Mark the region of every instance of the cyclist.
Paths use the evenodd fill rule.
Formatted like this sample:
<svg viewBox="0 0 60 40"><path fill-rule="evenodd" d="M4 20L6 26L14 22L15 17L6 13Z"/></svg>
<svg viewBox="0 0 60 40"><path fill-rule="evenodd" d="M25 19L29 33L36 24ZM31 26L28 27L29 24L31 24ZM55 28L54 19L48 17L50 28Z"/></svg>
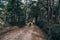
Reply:
<svg viewBox="0 0 60 40"><path fill-rule="evenodd" d="M29 24L29 28L31 25L31 21Z"/></svg>

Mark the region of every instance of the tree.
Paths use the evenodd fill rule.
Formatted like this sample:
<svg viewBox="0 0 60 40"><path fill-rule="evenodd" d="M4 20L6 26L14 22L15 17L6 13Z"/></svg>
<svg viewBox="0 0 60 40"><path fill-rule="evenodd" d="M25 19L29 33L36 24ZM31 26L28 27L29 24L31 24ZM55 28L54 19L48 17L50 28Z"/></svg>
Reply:
<svg viewBox="0 0 60 40"><path fill-rule="evenodd" d="M7 13L7 9L6 11L7 5L8 4L4 5L5 4L1 2L0 7L0 18L4 23L4 25L7 24L6 19L7 14L6 16Z"/></svg>
<svg viewBox="0 0 60 40"><path fill-rule="evenodd" d="M8 14L9 14L11 15L7 18L11 21L6 20L13 25L17 25L21 23L21 21L19 21L23 18L20 17L25 15L22 8L21 9L21 5L22 5L24 4L20 1L22 0L10 0L7 8Z"/></svg>

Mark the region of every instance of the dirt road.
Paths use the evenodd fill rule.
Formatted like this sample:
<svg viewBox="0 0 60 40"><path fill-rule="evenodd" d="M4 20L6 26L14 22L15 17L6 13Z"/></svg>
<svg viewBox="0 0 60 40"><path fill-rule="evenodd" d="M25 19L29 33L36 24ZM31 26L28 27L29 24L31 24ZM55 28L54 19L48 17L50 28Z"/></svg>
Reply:
<svg viewBox="0 0 60 40"><path fill-rule="evenodd" d="M10 32L7 32L0 40L46 40L46 38L44 37L46 37L42 31L36 26L32 24L32 26L31 27L27 26L25 26L25 27L20 29L18 28L17 28L14 30Z"/></svg>

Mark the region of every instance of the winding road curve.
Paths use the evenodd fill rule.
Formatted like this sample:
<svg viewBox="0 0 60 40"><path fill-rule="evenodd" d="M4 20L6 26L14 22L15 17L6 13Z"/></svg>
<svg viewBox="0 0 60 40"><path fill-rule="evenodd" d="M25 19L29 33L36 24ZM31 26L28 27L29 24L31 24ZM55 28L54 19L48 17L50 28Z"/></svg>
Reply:
<svg viewBox="0 0 60 40"><path fill-rule="evenodd" d="M44 37L46 37L42 31L40 30L42 29L40 29L35 25L32 24L30 28L28 25L23 28L20 28L22 29L17 28L14 30L10 32L7 32L0 40L46 40L46 38Z"/></svg>

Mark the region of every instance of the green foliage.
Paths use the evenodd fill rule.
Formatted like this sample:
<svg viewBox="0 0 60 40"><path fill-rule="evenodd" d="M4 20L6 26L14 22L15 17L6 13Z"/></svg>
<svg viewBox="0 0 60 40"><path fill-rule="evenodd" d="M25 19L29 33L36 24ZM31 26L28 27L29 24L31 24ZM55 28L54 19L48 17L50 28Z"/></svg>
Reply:
<svg viewBox="0 0 60 40"><path fill-rule="evenodd" d="M52 32L53 31L56 33L60 33L60 25L56 24L58 25L54 25L52 28Z"/></svg>
<svg viewBox="0 0 60 40"><path fill-rule="evenodd" d="M33 1L30 5L30 11L29 15L33 17L38 16L39 16L40 12L39 7L37 5L36 1Z"/></svg>
<svg viewBox="0 0 60 40"><path fill-rule="evenodd" d="M53 40L60 40L60 24L55 24L51 26L50 33L50 39ZM40 29L41 27L42 31L44 31L48 36L49 30L49 26L47 22L40 21L36 23L39 27Z"/></svg>
<svg viewBox="0 0 60 40"><path fill-rule="evenodd" d="M21 25L20 24L21 20L20 22L21 18L23 20L21 17L21 16L25 16L24 10L21 8L22 7L20 6L24 4L20 1L18 0L13 0L9 1L9 3L7 7L8 15L11 15L7 17L7 22L8 22L13 25L19 25L17 24ZM8 19L9 19L9 20L8 21ZM18 19L18 20L17 21L17 19ZM9 21L10 20L12 21ZM24 19L24 21L25 21L25 20Z"/></svg>
<svg viewBox="0 0 60 40"><path fill-rule="evenodd" d="M60 24L58 25L59 24L55 25L54 25L51 30L51 39L54 40L60 40Z"/></svg>

